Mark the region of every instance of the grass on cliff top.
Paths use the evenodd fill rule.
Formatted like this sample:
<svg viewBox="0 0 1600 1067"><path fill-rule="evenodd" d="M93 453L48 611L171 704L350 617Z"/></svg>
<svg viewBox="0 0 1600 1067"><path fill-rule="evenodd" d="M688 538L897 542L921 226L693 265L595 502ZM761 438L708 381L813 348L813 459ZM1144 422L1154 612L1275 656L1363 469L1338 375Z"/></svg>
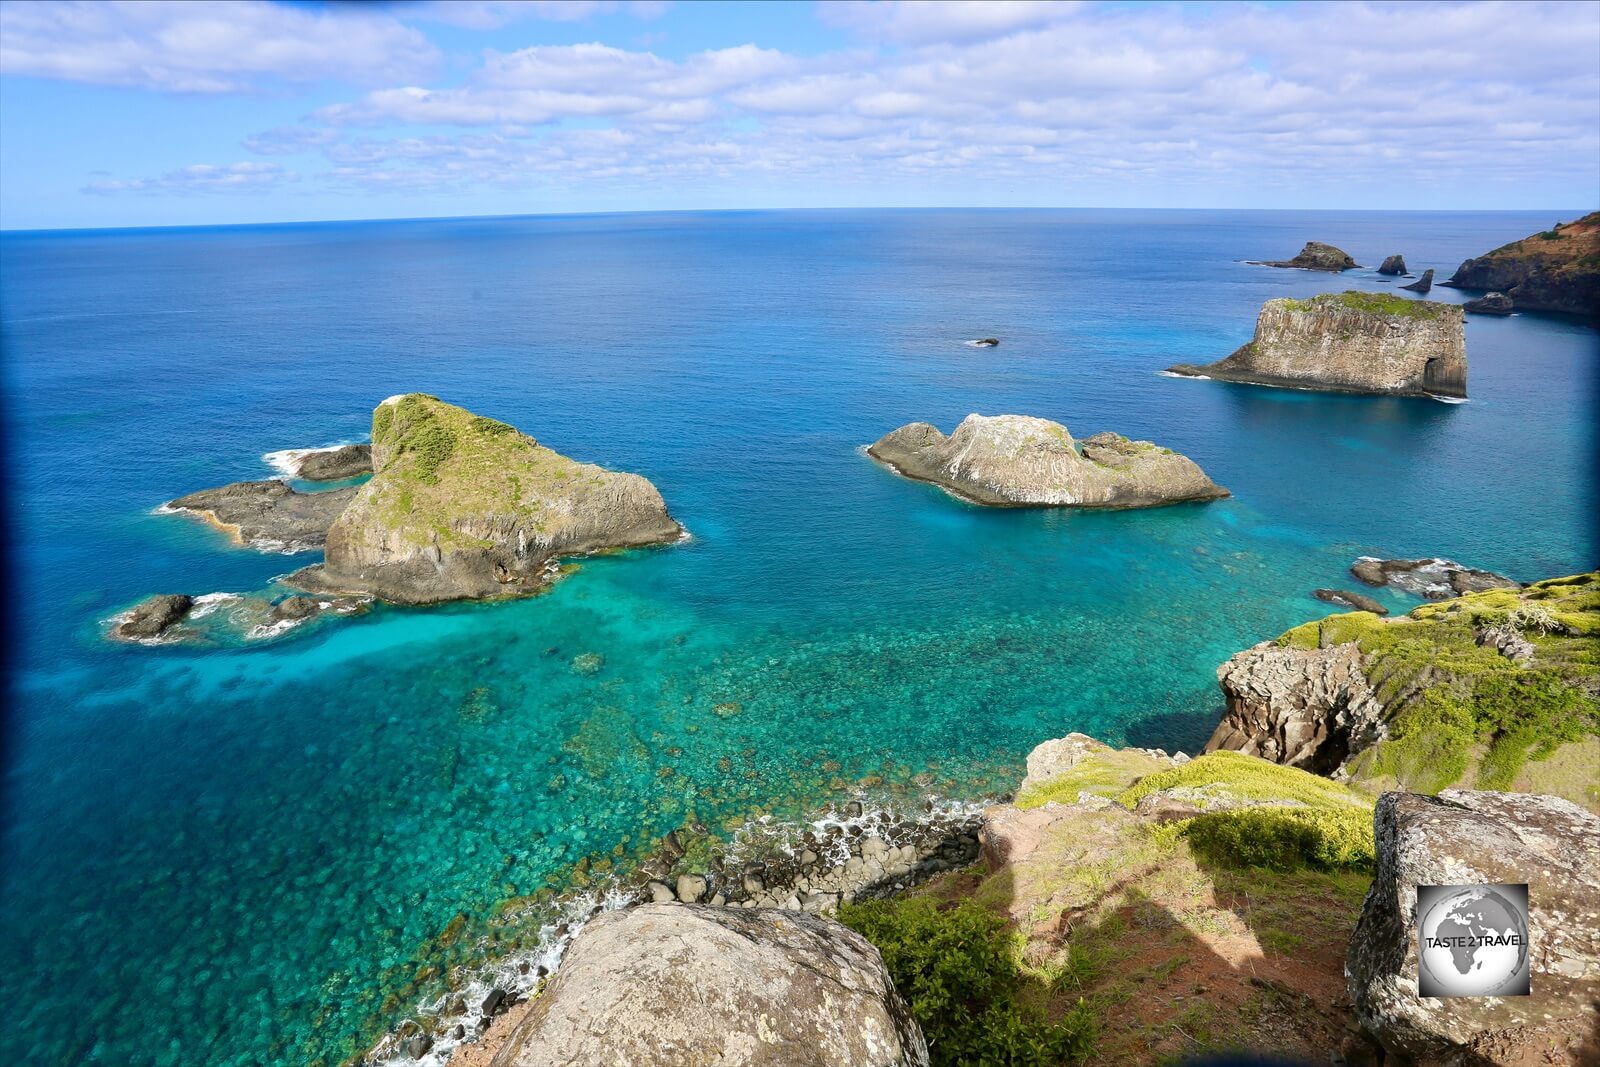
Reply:
<svg viewBox="0 0 1600 1067"><path fill-rule="evenodd" d="M1600 672L1600 572L1538 582L1524 590L1493 590L1420 606L1406 616L1387 622L1368 612L1338 614L1291 629L1279 638L1280 646L1312 648L1355 642L1369 658L1366 671L1388 718L1390 738L1358 756L1350 767L1355 778L1427 792L1448 788L1470 774L1481 789L1509 789L1521 781L1583 804L1588 798L1553 780L1546 783L1529 763L1548 759L1563 747L1600 735L1600 704L1584 690ZM1484 626L1512 626L1535 647L1535 661L1525 666L1475 642L1476 630Z"/></svg>
<svg viewBox="0 0 1600 1067"><path fill-rule="evenodd" d="M456 516L496 513L537 516L545 496L587 483L600 484L605 474L600 468L576 462L540 445L508 424L475 414L426 394L412 393L385 401L373 411L372 438L375 448L388 450L388 460L368 485L380 520L421 540L453 545L474 541L451 525Z"/></svg>
<svg viewBox="0 0 1600 1067"><path fill-rule="evenodd" d="M1185 764L1144 777L1115 796L1116 801L1131 810L1145 795L1176 790L1181 795L1200 802L1243 802L1272 804L1278 806L1370 811L1373 801L1369 796L1333 780L1238 752L1219 751L1200 756Z"/></svg>
<svg viewBox="0 0 1600 1067"><path fill-rule="evenodd" d="M1040 807L1050 802L1075 803L1082 792L1105 797L1114 797L1138 779L1160 770L1163 765L1153 757L1136 750L1107 750L1087 757L1064 773L1040 783L1030 785L1017 795L1013 805L1024 810Z"/></svg>
<svg viewBox="0 0 1600 1067"><path fill-rule="evenodd" d="M1308 311L1337 304L1369 314L1392 317L1396 316L1421 320L1435 319L1450 312L1453 305L1423 300L1417 300L1381 293L1348 291L1338 294L1323 294L1306 300L1284 299L1285 306L1294 311Z"/></svg>

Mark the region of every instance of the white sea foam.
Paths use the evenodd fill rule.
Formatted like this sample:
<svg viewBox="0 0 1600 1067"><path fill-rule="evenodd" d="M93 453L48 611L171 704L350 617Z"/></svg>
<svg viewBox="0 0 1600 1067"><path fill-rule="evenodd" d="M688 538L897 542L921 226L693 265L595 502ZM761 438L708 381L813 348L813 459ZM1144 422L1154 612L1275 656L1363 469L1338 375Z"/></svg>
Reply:
<svg viewBox="0 0 1600 1067"><path fill-rule="evenodd" d="M1468 398L1462 397L1451 397L1429 394L1430 398L1443 403L1450 404L1465 404L1469 402Z"/></svg>
<svg viewBox="0 0 1600 1067"><path fill-rule="evenodd" d="M305 458L315 454L333 452L354 442L340 442L331 445L299 449L288 449L269 452L262 455L262 460L285 477L294 477L298 475L299 467Z"/></svg>
<svg viewBox="0 0 1600 1067"><path fill-rule="evenodd" d="M195 606L191 611L189 617L194 620L204 618L218 610L225 603L242 599L241 595L224 592L217 592L202 595L195 598L194 602Z"/></svg>
<svg viewBox="0 0 1600 1067"><path fill-rule="evenodd" d="M1199 374L1185 374L1164 370L1159 373L1164 377L1201 380L1212 380L1210 376Z"/></svg>

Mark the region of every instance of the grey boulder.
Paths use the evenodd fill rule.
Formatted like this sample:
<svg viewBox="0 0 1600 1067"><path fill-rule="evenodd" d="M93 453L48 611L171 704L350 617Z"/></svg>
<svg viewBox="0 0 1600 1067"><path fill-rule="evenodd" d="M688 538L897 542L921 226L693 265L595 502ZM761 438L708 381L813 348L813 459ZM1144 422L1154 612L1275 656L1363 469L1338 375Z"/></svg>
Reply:
<svg viewBox="0 0 1600 1067"><path fill-rule="evenodd" d="M1404 290L1425 294L1431 290L1434 276L1434 270L1430 268L1425 271L1420 279L1412 283L1399 287Z"/></svg>
<svg viewBox="0 0 1600 1067"><path fill-rule="evenodd" d="M551 1067L576 1064L716 1064L722 1067L916 1067L929 1063L925 1040L905 1001L897 993L876 949L856 932L821 916L775 909L733 909L698 905L656 903L602 914L587 925L573 943L558 973L518 1024L492 1062L494 1067Z"/></svg>
<svg viewBox="0 0 1600 1067"><path fill-rule="evenodd" d="M371 444L353 444L335 448L312 451L301 457L295 467L296 477L314 481L340 480L373 473Z"/></svg>
<svg viewBox="0 0 1600 1067"><path fill-rule="evenodd" d="M1567 801L1542 795L1448 790L1436 796L1393 792L1381 796L1374 817L1377 871L1349 946L1346 965L1348 987L1361 1025L1396 1059L1423 1067L1600 1063L1600 818ZM1530 996L1421 997L1417 962L1418 886L1501 884L1529 884Z"/></svg>
<svg viewBox="0 0 1600 1067"><path fill-rule="evenodd" d="M134 607L125 619L113 629L112 635L122 640L147 640L157 637L187 616L194 603L193 598L184 594L166 594L151 596Z"/></svg>
<svg viewBox="0 0 1600 1067"><path fill-rule="evenodd" d="M1482 296L1466 301L1462 306L1466 312L1471 313L1498 316L1507 316L1513 313L1514 303L1511 297L1502 292L1490 292Z"/></svg>

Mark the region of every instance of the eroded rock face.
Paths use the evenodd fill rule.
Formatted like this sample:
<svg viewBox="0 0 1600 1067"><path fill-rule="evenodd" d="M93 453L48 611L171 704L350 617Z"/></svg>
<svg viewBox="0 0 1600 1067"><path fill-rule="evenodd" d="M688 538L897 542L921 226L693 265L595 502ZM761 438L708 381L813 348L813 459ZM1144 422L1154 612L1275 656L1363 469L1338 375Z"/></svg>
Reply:
<svg viewBox="0 0 1600 1067"><path fill-rule="evenodd" d="M676 541L684 531L669 515L659 492L645 478L574 461L545 447L510 426L418 393L386 399L374 412L372 457L375 475L356 490L328 533L325 565L296 572L292 583L313 592L363 592L394 602L419 604L530 592L544 587L557 557Z"/></svg>
<svg viewBox="0 0 1600 1067"><path fill-rule="evenodd" d="M295 475L303 479L317 481L328 481L352 478L372 473L371 446L366 444L353 444L331 449L313 451L301 456L295 465Z"/></svg>
<svg viewBox="0 0 1600 1067"><path fill-rule="evenodd" d="M236 483L197 492L170 501L166 507L195 514L228 533L239 543L267 550L291 552L307 550L323 544L335 520L356 495L357 489L349 488L303 493L277 479Z"/></svg>
<svg viewBox="0 0 1600 1067"><path fill-rule="evenodd" d="M1337 247L1321 242L1309 241L1293 259L1285 261L1259 261L1257 265L1338 272L1359 266L1347 253Z"/></svg>
<svg viewBox="0 0 1600 1067"><path fill-rule="evenodd" d="M1281 298L1268 301L1259 314L1253 339L1224 359L1208 365L1181 364L1168 368L1169 373L1272 386L1392 395L1466 397L1467 367L1462 313L1460 307L1384 294L1348 292L1300 300Z"/></svg>
<svg viewBox="0 0 1600 1067"><path fill-rule="evenodd" d="M574 940L560 970L493 1060L494 1067L552 1067L576 1064L718 1064L727 1067L920 1067L929 1063L925 1041L904 1000L897 993L876 949L856 932L820 916L769 909L735 909L668 903L654 903L598 916Z"/></svg>
<svg viewBox="0 0 1600 1067"><path fill-rule="evenodd" d="M1425 294L1432 289L1435 271L1429 267L1417 281L1400 287L1404 290Z"/></svg>
<svg viewBox="0 0 1600 1067"><path fill-rule="evenodd" d="M193 598L184 594L154 595L136 605L124 620L112 629L112 636L124 640L148 640L158 637L187 616L194 604Z"/></svg>
<svg viewBox="0 0 1600 1067"><path fill-rule="evenodd" d="M1499 574L1480 569L1467 567L1449 559L1433 558L1414 560L1386 560L1373 557L1360 557L1351 567L1351 574L1368 585L1377 586L1389 585L1431 600L1442 600L1469 593L1497 589L1521 589L1522 584Z"/></svg>
<svg viewBox="0 0 1600 1067"><path fill-rule="evenodd" d="M1335 771L1350 756L1384 737L1383 709L1364 672L1365 663L1360 649L1353 643L1315 649L1280 647L1274 642L1264 642L1232 657L1216 671L1228 707L1204 751L1233 750L1322 775Z"/></svg>
<svg viewBox="0 0 1600 1067"><path fill-rule="evenodd" d="M1381 275L1392 276L1400 276L1408 273L1403 256L1398 254L1386 257L1377 272Z"/></svg>
<svg viewBox="0 0 1600 1067"><path fill-rule="evenodd" d="M911 423L888 434L868 448L868 453L904 476L933 483L972 502L994 506L1057 506L1133 508L1225 497L1229 493L1211 481L1191 459L1148 442L1136 442L1112 433L1098 434L1082 442L1081 450L1064 426L1044 419L1015 415L989 416L969 415L949 437L928 423Z"/></svg>
<svg viewBox="0 0 1600 1067"><path fill-rule="evenodd" d="M1483 1065L1586 1064L1600 1063L1600 819L1567 801L1542 795L1447 790L1436 796L1388 792L1379 799L1375 817L1377 872L1350 943L1345 973L1361 1024L1393 1055L1407 1057L1422 1067L1479 1067ZM1521 883L1529 883L1531 986L1530 996L1425 998L1418 996L1416 886Z"/></svg>

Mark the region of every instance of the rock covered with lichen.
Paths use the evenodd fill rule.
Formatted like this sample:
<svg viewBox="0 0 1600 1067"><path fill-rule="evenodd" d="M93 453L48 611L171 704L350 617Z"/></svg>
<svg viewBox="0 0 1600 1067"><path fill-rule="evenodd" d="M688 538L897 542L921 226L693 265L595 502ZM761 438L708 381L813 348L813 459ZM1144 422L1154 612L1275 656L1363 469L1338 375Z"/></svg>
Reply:
<svg viewBox="0 0 1600 1067"><path fill-rule="evenodd" d="M1077 443L1063 425L1040 418L1016 415L984 416L972 413L948 437L929 423L915 422L891 431L868 448L869 454L906 477L931 482L964 499L991 506L1038 506L1136 508L1188 501L1212 500L1229 495L1187 457L1147 441L1133 441L1113 433L1101 433Z"/></svg>
<svg viewBox="0 0 1600 1067"><path fill-rule="evenodd" d="M373 478L360 488L328 531L325 563L293 575L294 584L315 591L363 592L397 603L426 603L524 593L542 588L557 557L670 542L683 536L655 487L642 476L612 471L565 457L506 424L420 393L388 398L374 410L372 429Z"/></svg>
<svg viewBox="0 0 1600 1067"><path fill-rule="evenodd" d="M623 1064L714 1063L734 1067L809 1065L816 1067L922 1067L929 1062L926 1043L908 1005L896 990L877 948L851 929L821 916L775 909L740 909L670 903L654 903L598 916L576 937L559 971L494 1057L494 1067L552 1067L559 1064Z"/></svg>
<svg viewBox="0 0 1600 1067"><path fill-rule="evenodd" d="M1173 374L1280 387L1393 395L1466 398L1467 366L1462 310L1457 306L1390 295L1350 291L1302 300L1282 298L1267 301L1259 314L1253 339L1224 359L1207 365L1178 364L1167 369Z"/></svg>
<svg viewBox="0 0 1600 1067"><path fill-rule="evenodd" d="M1378 802L1374 823L1377 871L1350 943L1346 966L1347 983L1361 1024L1394 1058L1422 1065L1593 1064L1600 1049L1600 865L1600 818L1556 797L1449 789L1436 797L1400 792L1385 793ZM1497 885L1528 883L1530 994L1514 996L1420 996L1418 965L1418 886Z"/></svg>

